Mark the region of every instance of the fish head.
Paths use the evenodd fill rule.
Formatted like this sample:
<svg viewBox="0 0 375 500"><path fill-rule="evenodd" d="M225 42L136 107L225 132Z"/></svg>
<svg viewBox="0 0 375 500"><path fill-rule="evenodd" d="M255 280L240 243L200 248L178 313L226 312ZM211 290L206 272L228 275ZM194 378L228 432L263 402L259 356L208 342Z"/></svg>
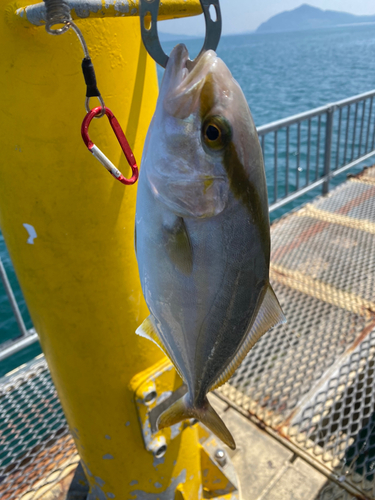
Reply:
<svg viewBox="0 0 375 500"><path fill-rule="evenodd" d="M248 105L241 89L222 60L211 50L205 52L193 62L189 60L187 48L181 43L175 47L170 56L163 78L157 105L146 142L142 164L154 195L179 216L204 217L211 217L223 211L233 197L233 165L239 162L245 176L250 175L254 163L260 162L263 170L263 165L258 138Z"/></svg>

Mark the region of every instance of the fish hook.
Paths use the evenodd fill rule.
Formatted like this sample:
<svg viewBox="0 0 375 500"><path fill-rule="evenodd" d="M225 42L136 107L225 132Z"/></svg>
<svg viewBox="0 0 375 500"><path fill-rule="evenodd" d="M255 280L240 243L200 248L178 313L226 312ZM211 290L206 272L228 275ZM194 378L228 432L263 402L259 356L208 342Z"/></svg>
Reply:
<svg viewBox="0 0 375 500"><path fill-rule="evenodd" d="M145 47L150 56L161 66L165 68L169 58L165 53L160 43L157 27L157 19L160 0L139 0L139 6L142 39ZM196 59L204 52L208 50L216 50L220 39L222 27L222 21L219 0L200 0L205 19L206 31L204 43L202 48ZM213 6L216 12L216 19L212 19L210 12L210 6ZM150 27L146 27L146 17L151 17Z"/></svg>

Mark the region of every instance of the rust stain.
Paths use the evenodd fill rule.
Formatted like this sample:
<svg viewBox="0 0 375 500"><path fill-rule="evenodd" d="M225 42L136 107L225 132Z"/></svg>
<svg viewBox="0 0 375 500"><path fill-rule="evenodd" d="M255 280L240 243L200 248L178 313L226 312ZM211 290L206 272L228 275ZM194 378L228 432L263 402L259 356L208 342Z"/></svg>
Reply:
<svg viewBox="0 0 375 500"><path fill-rule="evenodd" d="M278 248L272 252L272 259L275 260L282 258L288 252L299 247L313 237L323 231L333 223L317 221L315 224L303 231L300 235L290 242ZM352 209L357 207L366 201L372 198L375 198L375 186L373 187L369 185L369 189L347 202L339 209L335 212L331 212L343 215L347 215ZM356 176L356 178L360 178L365 174L361 173Z"/></svg>
<svg viewBox="0 0 375 500"><path fill-rule="evenodd" d="M358 346L372 331L375 327L375 317L362 331L354 341L345 354L345 358L351 354ZM274 429L277 433L286 439L290 440L287 434L282 431L283 427L289 427L292 421L295 416L300 410L300 406L298 404L284 421L283 421L277 426Z"/></svg>
<svg viewBox="0 0 375 500"><path fill-rule="evenodd" d="M359 335L354 341L353 343L348 350L348 354L351 354L356 348L372 331L375 327L375 319L373 319L362 331Z"/></svg>
<svg viewBox="0 0 375 500"><path fill-rule="evenodd" d="M318 221L312 225L312 226L305 230L296 238L290 242L278 248L272 252L271 260L276 260L281 258L290 251L299 247L310 239L324 230L332 224L325 222Z"/></svg>
<svg viewBox="0 0 375 500"><path fill-rule="evenodd" d="M278 426L276 426L274 430L280 435L285 438L289 440L291 440L290 439L287 434L285 434L282 430L284 426L289 427L293 418L298 412L300 408L298 404L285 420L281 422Z"/></svg>
<svg viewBox="0 0 375 500"><path fill-rule="evenodd" d="M360 205L365 201L374 197L375 197L375 187L370 186L368 190L364 193L362 193L358 196L354 198L349 201L339 209L336 213L345 215L349 213L348 212L354 208L358 207Z"/></svg>
<svg viewBox="0 0 375 500"><path fill-rule="evenodd" d="M40 482L40 487L44 479L54 470L62 466L76 451L73 440L69 434L57 439L57 437L50 439L50 444L54 446L49 447L45 444L52 435L45 437L43 443L37 445L33 448L22 453L15 461L10 463L5 469L3 473L6 474L6 482L0 485L0 498L3 500L10 500L18 497L34 487ZM71 447L71 454L65 453L70 445ZM12 484L12 491L9 491L9 484ZM54 456L54 460L51 460L51 456ZM27 482L25 484L25 478L27 478Z"/></svg>

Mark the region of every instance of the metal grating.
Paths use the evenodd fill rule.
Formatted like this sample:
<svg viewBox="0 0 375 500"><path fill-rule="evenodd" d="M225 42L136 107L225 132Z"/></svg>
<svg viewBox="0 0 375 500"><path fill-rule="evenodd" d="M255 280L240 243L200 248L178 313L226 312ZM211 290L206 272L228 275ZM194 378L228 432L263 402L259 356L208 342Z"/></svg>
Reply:
<svg viewBox="0 0 375 500"><path fill-rule="evenodd" d="M330 482L322 488L322 489L319 493L315 500L357 500L358 498L345 490L334 483Z"/></svg>
<svg viewBox="0 0 375 500"><path fill-rule="evenodd" d="M374 207L375 185L375 173L372 178L374 180L374 184L353 181L345 183L341 188L340 186L341 196L330 196L326 198L322 198L314 204L317 208L334 213L350 216L351 218L370 221L375 223L375 211ZM363 179L371 179L370 174L363 177Z"/></svg>
<svg viewBox="0 0 375 500"><path fill-rule="evenodd" d="M51 487L76 468L79 458L59 402L46 362L42 359L37 359L22 368L0 379L0 499L5 500L12 499L35 500L45 493Z"/></svg>
<svg viewBox="0 0 375 500"><path fill-rule="evenodd" d="M354 491L361 498L375 499L375 394L373 390L375 366L375 167L334 190L331 194L300 210L286 216L272 226L272 258L271 279L288 321L285 326L279 327L265 335L252 350L229 382L218 391L231 403L254 416L290 443L321 470L334 477L348 492L344 495L341 488L334 491L332 484L323 489L319 498L323 500L351 498Z"/></svg>
<svg viewBox="0 0 375 500"><path fill-rule="evenodd" d="M326 372L362 332L365 323L361 317L347 311L337 308L311 297L307 297L295 290L283 288L276 284L274 288L289 321L285 327L279 327L264 336L254 347L230 381L219 392L272 427L277 428L290 417L301 400L317 383ZM346 337L342 338L342 331L347 329L350 325ZM292 310L289 304L293 304Z"/></svg>
<svg viewBox="0 0 375 500"><path fill-rule="evenodd" d="M370 333L332 374L324 386L318 391L314 395L292 420L288 427L282 429L296 444L313 454L316 459L336 472L340 480L348 479L371 498L375 498L375 394L373 389L375 373L375 327Z"/></svg>

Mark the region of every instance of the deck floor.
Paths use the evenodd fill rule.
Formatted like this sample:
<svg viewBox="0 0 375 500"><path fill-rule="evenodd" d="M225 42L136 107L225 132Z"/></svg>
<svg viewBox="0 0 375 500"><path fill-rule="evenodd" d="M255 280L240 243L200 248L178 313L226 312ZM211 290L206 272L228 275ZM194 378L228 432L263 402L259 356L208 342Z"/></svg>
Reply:
<svg viewBox="0 0 375 500"><path fill-rule="evenodd" d="M329 493L333 486L323 487L315 474L311 474L311 480L315 485L315 493L303 496L285 496L285 498L352 498L351 493L364 498L375 499L375 398L374 383L375 355L375 166L352 178L326 196L322 197L277 221L272 227L271 281L287 318L287 324L270 331L254 347L230 381L218 392L231 406L266 429L268 433L293 452L292 462L277 481L283 491L283 481L293 489L292 482L287 480L291 467L314 467L315 471L338 482L349 493ZM277 498L272 492L264 495L244 498Z"/></svg>
<svg viewBox="0 0 375 500"><path fill-rule="evenodd" d="M375 394L373 390L375 371L375 166L350 179L329 194L284 217L272 225L271 281L287 318L287 324L268 333L257 343L230 381L216 392L215 404L240 446L234 453L229 451L240 478L243 500L352 500L356 498L375 499ZM63 500L67 482L78 462L77 454L49 375L44 357L0 380L0 498L25 499Z"/></svg>

